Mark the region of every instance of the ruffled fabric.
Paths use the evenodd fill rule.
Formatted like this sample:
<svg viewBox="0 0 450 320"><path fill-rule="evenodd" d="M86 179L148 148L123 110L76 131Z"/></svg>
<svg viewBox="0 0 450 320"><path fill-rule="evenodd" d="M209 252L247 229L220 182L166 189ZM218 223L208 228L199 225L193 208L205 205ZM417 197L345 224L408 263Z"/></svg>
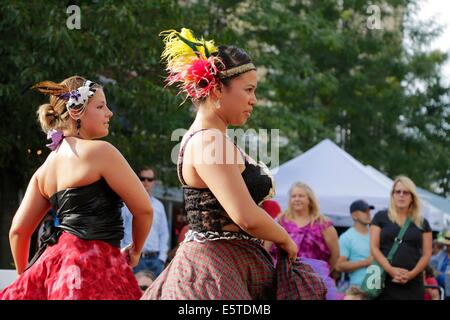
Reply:
<svg viewBox="0 0 450 320"><path fill-rule="evenodd" d="M320 276L324 283L327 289L326 300L343 300L345 295L337 289L335 281L329 276L330 270L328 263L325 261L313 259L302 257L299 261L310 266L315 273Z"/></svg>
<svg viewBox="0 0 450 320"><path fill-rule="evenodd" d="M71 234L64 232L56 244L47 248L40 258L12 284L0 292L0 300L130 300L138 300L142 294L130 267L119 249L99 240L83 240Z"/></svg>

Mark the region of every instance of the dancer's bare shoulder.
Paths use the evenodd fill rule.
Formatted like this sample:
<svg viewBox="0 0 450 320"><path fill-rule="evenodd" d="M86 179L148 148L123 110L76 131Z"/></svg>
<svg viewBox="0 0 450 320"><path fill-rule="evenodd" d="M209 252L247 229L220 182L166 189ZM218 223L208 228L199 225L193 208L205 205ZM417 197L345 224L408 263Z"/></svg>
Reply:
<svg viewBox="0 0 450 320"><path fill-rule="evenodd" d="M113 166L116 161L123 158L118 150L113 145L108 142L99 140L84 140L71 137L67 137L56 151L51 152L42 166L37 170L35 175L38 182L41 193L47 198L56 192L67 188L71 188L88 185L100 179L103 175L104 170L109 166Z"/></svg>
<svg viewBox="0 0 450 320"><path fill-rule="evenodd" d="M244 160L240 152L231 140L230 141L219 129L209 129L192 137L192 142L187 145L185 152L188 156L183 163L192 164L195 166L200 165L218 165L239 166L241 172L244 170Z"/></svg>
<svg viewBox="0 0 450 320"><path fill-rule="evenodd" d="M106 141L100 140L85 140L83 148L85 149L86 155L87 156L97 156L105 154L117 153L121 154L120 153L116 147L115 147L110 143Z"/></svg>
<svg viewBox="0 0 450 320"><path fill-rule="evenodd" d="M46 168L48 164L48 160L50 156L46 159L46 160L35 172L30 180L30 184L35 183L37 184L39 192L41 196L47 199L51 196L48 193L45 189L45 186Z"/></svg>

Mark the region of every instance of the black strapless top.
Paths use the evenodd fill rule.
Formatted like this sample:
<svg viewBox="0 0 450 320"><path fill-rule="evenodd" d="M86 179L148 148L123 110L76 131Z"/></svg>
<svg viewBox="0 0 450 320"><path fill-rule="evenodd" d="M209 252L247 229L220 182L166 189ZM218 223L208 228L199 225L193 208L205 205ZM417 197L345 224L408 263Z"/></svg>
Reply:
<svg viewBox="0 0 450 320"><path fill-rule="evenodd" d="M82 239L89 240L101 240L107 242L116 247L120 247L120 241L124 236L123 222L121 215L122 200L109 186L105 180L103 178L91 184L85 186L73 188L68 188L57 192L50 197L50 202L56 213L59 223L58 228L62 229Z"/></svg>
<svg viewBox="0 0 450 320"><path fill-rule="evenodd" d="M115 247L120 247L120 240L124 237L123 221L121 215L122 200L109 186L103 178L101 179L89 185L73 188L68 188L57 192L51 196L49 200L56 213L56 217L57 221L48 228L41 237L41 245L37 252L28 265L27 269L35 262L48 246L56 243L63 230L85 240L99 240L104 241Z"/></svg>
<svg viewBox="0 0 450 320"><path fill-rule="evenodd" d="M185 206L185 210L189 224L191 230L200 232L211 231L223 231L222 228L226 225L232 224L236 225L226 212L212 192L207 188L196 188L188 186L185 182L182 175L182 166L185 146L191 137L198 132L203 131L208 129L203 129L192 133L185 142L180 151L177 169L179 178L183 185L183 191ZM273 192L273 181L267 168L261 164L257 165L249 162L246 155L238 148L241 152L245 161L245 167L242 176L251 196L255 203L259 204L264 200L271 196Z"/></svg>

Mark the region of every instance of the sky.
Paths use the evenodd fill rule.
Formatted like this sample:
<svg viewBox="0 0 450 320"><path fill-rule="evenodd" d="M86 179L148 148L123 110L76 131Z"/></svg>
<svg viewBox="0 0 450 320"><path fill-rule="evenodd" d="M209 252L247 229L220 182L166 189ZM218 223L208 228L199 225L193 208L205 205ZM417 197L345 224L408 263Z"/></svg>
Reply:
<svg viewBox="0 0 450 320"><path fill-rule="evenodd" d="M450 0L421 0L420 7L417 18L419 21L426 20L431 18L438 23L444 25L444 30L440 37L430 44L430 50L439 49L445 52L450 53ZM443 72L445 76L446 83L450 83L450 63L448 60L444 68Z"/></svg>

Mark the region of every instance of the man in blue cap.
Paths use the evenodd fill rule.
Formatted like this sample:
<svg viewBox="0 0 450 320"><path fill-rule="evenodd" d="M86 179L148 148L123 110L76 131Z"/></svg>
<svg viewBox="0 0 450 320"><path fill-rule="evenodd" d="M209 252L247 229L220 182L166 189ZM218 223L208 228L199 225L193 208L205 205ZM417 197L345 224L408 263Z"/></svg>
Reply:
<svg viewBox="0 0 450 320"><path fill-rule="evenodd" d="M352 203L350 207L350 212L354 222L353 226L341 235L339 239L340 251L340 256L336 264L336 270L340 272L345 272L349 273L350 281L350 286L355 286L360 287L366 274L366 268L372 263L372 257L370 254L370 241L369 226L371 219L370 210L374 209L374 206L370 205L365 200L357 200Z"/></svg>

